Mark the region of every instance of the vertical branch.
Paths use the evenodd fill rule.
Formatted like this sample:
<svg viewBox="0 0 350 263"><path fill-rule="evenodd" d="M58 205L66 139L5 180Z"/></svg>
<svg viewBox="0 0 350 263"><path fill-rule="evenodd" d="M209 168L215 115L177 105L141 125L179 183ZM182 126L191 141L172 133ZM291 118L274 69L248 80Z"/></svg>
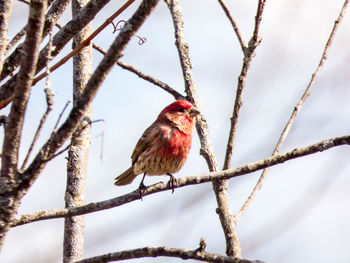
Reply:
<svg viewBox="0 0 350 263"><path fill-rule="evenodd" d="M18 153L26 108L29 97L39 52L39 46L41 41L44 21L44 17L47 4L47 1L35 0L31 1L28 23L28 33L24 45L25 52L23 56L20 70L18 75L16 89L15 87L14 98L10 113L5 128L5 132L3 146L3 150L0 183L0 197L1 201L0 212L0 246L2 245L6 232L8 231L9 223L12 219L18 203L14 200L12 192L18 182L15 177L17 173Z"/></svg>
<svg viewBox="0 0 350 263"><path fill-rule="evenodd" d="M10 112L8 121L5 128L5 133L3 149L2 168L1 172L3 177L13 177L17 171L18 152L25 112L30 93L32 82L34 76L36 63L38 58L39 47L41 40L43 25L43 17L46 7L46 1L43 2L38 0L31 3L28 24L28 33L24 45L25 52L22 59L21 68L18 75L13 104Z"/></svg>
<svg viewBox="0 0 350 263"><path fill-rule="evenodd" d="M342 8L335 22L332 30L326 44L322 55L319 63L314 73L313 73L309 83L306 88L303 94L293 109L292 113L285 126L283 130L273 151L272 156L274 156L279 153L279 151L287 136L294 122L297 115L301 109L306 100L309 96L312 88L326 60L329 49L332 43L336 32L338 27L342 20L348 6L349 0L345 0ZM265 168L262 173L257 183L240 210L236 215L238 220L244 213L257 193L261 188L264 180L270 168Z"/></svg>
<svg viewBox="0 0 350 263"><path fill-rule="evenodd" d="M90 148L90 136L91 104L86 112L80 125L77 130L73 135L71 139L71 146L68 153L67 174L67 181L65 197L65 205L67 208L77 206L82 206L85 202L85 190L89 148ZM75 217L66 217L64 227L63 262L67 263L82 259L83 254L84 238L84 216L77 216ZM73 104L75 105L83 91L92 73L92 46L90 44L73 57ZM90 22L84 29L74 36L73 41L73 48L80 45L92 33L92 26ZM75 16L88 1L87 0L72 0L72 15Z"/></svg>
<svg viewBox="0 0 350 263"><path fill-rule="evenodd" d="M236 135L237 133L239 116L241 107L243 103L243 94L250 65L252 60L255 55L254 51L261 41L258 35L263 12L265 3L265 0L259 0L258 4L257 11L255 18L255 26L253 34L249 43L248 47L242 48L244 55L243 63L242 67L241 72L238 78L238 83L236 91L236 95L231 120L231 124L228 141L227 143L225 159L224 163L223 170L230 168ZM238 35L237 31L234 32ZM227 16L231 17L230 15Z"/></svg>
<svg viewBox="0 0 350 263"><path fill-rule="evenodd" d="M7 37L8 31L8 24L10 17L12 5L12 0L0 0L0 73L2 72L4 57L6 50L8 35Z"/></svg>
<svg viewBox="0 0 350 263"><path fill-rule="evenodd" d="M178 0L165 0L169 8L174 23L176 43L175 43L178 51L183 74L185 83L185 90L189 99L199 108L198 100L192 76L192 65L189 56L189 50L187 42L184 39L184 29L181 10L179 5ZM226 252L228 256L241 257L241 251L236 232L234 219L228 205L228 184L227 180L213 181L213 188L215 193L218 206L217 211L224 233L226 241ZM201 153L207 162L210 171L215 171L219 170L218 164L209 137L209 130L205 119L203 115L200 115L197 119L197 132L199 136L201 145Z"/></svg>

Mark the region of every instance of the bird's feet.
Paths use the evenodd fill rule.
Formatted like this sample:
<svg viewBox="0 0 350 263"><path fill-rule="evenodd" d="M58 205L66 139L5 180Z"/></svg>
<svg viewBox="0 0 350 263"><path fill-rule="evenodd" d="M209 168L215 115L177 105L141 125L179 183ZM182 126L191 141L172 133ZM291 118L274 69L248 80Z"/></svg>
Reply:
<svg viewBox="0 0 350 263"><path fill-rule="evenodd" d="M142 181L139 186L139 188L138 188L141 201L143 201L143 193L146 188L148 188L144 185L143 181Z"/></svg>
<svg viewBox="0 0 350 263"><path fill-rule="evenodd" d="M172 193L174 193L175 186L179 186L178 185L177 179L171 174L169 173L166 175L170 176L169 185L169 186L172 190Z"/></svg>

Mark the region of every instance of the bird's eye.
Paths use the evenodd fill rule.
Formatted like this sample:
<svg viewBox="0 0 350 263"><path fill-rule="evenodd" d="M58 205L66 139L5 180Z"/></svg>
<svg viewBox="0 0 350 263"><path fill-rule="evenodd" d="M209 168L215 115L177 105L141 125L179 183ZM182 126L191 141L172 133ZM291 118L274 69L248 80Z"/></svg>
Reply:
<svg viewBox="0 0 350 263"><path fill-rule="evenodd" d="M178 112L182 112L182 113L186 111L182 108L178 110Z"/></svg>

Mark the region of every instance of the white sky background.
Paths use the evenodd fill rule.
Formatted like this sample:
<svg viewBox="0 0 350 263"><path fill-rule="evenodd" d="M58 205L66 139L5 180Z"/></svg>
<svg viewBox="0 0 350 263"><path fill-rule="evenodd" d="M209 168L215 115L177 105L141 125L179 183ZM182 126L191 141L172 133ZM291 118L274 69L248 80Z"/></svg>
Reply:
<svg viewBox="0 0 350 263"><path fill-rule="evenodd" d="M271 169L262 189L237 226L244 258L257 259L269 262L346 262L350 259L349 167L350 148L343 146L322 153L288 162ZM294 106L306 87L320 59L324 46L344 1L340 0L302 0L286 1L268 0L261 25L260 35L263 39L252 62L245 91L232 167L263 159L269 156ZM164 246L196 249L201 237L206 238L208 252L225 254L225 242L218 217L215 212L216 200L210 184L202 184L153 195L120 207L85 216L85 257L144 246ZM130 192L138 187L140 177L131 186L115 187L112 179L129 167L131 153L140 135L154 120L162 108L174 100L172 96L115 65L101 88L93 105L93 118L106 120L103 161L100 160L100 134L103 129L103 124L94 123L88 175L86 201L90 202L108 199ZM219 163L222 168L236 87L242 63L242 51L232 28L217 1L193 1L181 1L184 16L186 39L189 43L195 83L203 113L207 119L213 144ZM349 134L350 61L350 17L348 12L340 26L324 67L309 98L297 119L281 151L286 151L332 137ZM160 1L159 5L137 34L147 38L145 45L139 46L137 38L132 39L121 60L167 83L183 94L183 79L174 42L172 20L164 2ZM63 218L20 226L10 230L0 255L0 262L61 262L63 230ZM64 155L50 163L22 201L19 215L45 209L60 208L64 206L66 164ZM55 109L46 125L39 146L45 141L65 103L72 97L71 61L51 75L55 99ZM45 107L42 81L34 87L28 107L21 150L23 159ZM257 1L227 1L247 43L253 29ZM238 210L252 189L260 173L230 179L230 205L233 212ZM185 166L176 176L196 175L207 172L206 162L199 154L199 140L195 133L190 156ZM15 1L11 21L10 38L23 27L27 19L28 7ZM94 20L95 29L119 7L123 1L111 1ZM111 25L94 41L107 49L115 37ZM140 259L136 262L179 262L179 259ZM137 7L137 2L117 19L127 20ZM145 184L151 184L169 177L149 178ZM94 50L94 67L103 57ZM64 25L70 18L70 11L59 22ZM68 54L70 43L62 54Z"/></svg>

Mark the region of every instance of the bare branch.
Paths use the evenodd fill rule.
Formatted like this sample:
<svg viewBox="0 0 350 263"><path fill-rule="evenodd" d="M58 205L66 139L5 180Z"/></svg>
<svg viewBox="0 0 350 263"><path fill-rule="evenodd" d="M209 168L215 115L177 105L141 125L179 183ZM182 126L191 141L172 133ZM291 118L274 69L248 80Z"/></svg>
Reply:
<svg viewBox="0 0 350 263"><path fill-rule="evenodd" d="M312 75L311 79L302 96L297 103L292 112L292 113L283 130L273 151L272 156L278 154L280 149L288 134L292 126L297 115L301 109L306 100L309 96L312 88L326 60L329 49L332 43L336 32L338 27L342 20L348 5L349 0L346 0L344 3L342 8L334 24L333 28L325 46L324 50L319 63L315 71ZM269 170L267 167L263 171L257 183L245 202L239 211L236 215L237 219L241 218L248 207L258 192L261 188L264 180Z"/></svg>
<svg viewBox="0 0 350 263"><path fill-rule="evenodd" d="M8 24L10 17L12 6L12 0L0 0L0 50L0 72L2 72L4 60L4 56L6 51L6 47L8 38Z"/></svg>
<svg viewBox="0 0 350 263"><path fill-rule="evenodd" d="M88 24L95 16L110 0L91 0L83 9L54 36L53 41L53 45L52 58L58 55L67 43L71 40L73 36ZM11 78L4 84L0 88L0 109L4 107L11 102L13 92L16 84L17 74L16 74ZM40 72L46 65L46 58L47 50L48 46L46 45L41 51L39 57L36 70L36 73Z"/></svg>
<svg viewBox="0 0 350 263"><path fill-rule="evenodd" d="M53 131L51 135L52 138L54 134L55 133L59 123L62 117L62 116L70 103L71 103L71 101L67 101L60 114L53 129Z"/></svg>
<svg viewBox="0 0 350 263"><path fill-rule="evenodd" d="M0 191L0 195L2 202L0 209L0 247L3 242L11 221L19 203L13 200L13 194L8 194L14 191L16 184L15 177L17 174L18 154L27 102L29 98L30 92L35 71L35 67L38 57L39 47L41 40L47 1L33 0L31 2L28 23L28 33L24 45L25 54L23 56L20 70L18 74L18 80L14 95L14 99L8 119L5 126L5 132L2 155L1 180L3 184Z"/></svg>
<svg viewBox="0 0 350 263"><path fill-rule="evenodd" d="M192 76L192 66L189 55L189 50L188 45L184 38L184 29L181 10L179 5L178 0L165 0L168 6L173 19L175 31L176 46L178 51L185 84L185 90L190 100L195 104L198 109L200 109ZM213 181L213 188L215 193L218 206L216 210L220 220L224 233L226 241L226 254L230 256L241 257L241 251L235 228L235 222L230 210L228 203L228 181ZM203 115L197 117L196 129L200 139L201 147L200 152L207 162L210 171L215 171L219 170L218 165L209 137L209 132L208 127Z"/></svg>
<svg viewBox="0 0 350 263"><path fill-rule="evenodd" d="M17 170L18 153L25 112L35 71L35 67L38 57L39 47L41 40L43 25L43 15L45 11L47 2L33 1L31 4L28 25L28 34L24 43L25 55L23 56L21 70L20 68L17 85L15 92L14 100L5 129L5 135L3 149L2 168L1 172L3 176L13 178Z"/></svg>
<svg viewBox="0 0 350 263"><path fill-rule="evenodd" d="M118 60L116 63L118 65L124 69L134 73L135 74L139 77L161 88L171 94L176 99L184 99L184 96L183 96L178 92L172 88L167 84L149 75L147 75L130 65L128 65ZM106 51L101 47L93 43L93 48L100 52L102 54L106 54Z"/></svg>
<svg viewBox="0 0 350 263"><path fill-rule="evenodd" d="M42 40L51 32L54 26L63 13L67 7L71 0L56 0L46 14ZM12 54L7 57L5 61L4 68L0 76L0 80L4 79L12 73L19 65L23 52L23 46L19 45L12 53ZM20 39L22 35L26 34L26 25L15 37L8 46L8 50ZM43 67L46 67L46 62L44 62ZM45 57L47 53L47 49L44 53ZM50 0L49 4L54 1Z"/></svg>
<svg viewBox="0 0 350 263"><path fill-rule="evenodd" d="M79 45L73 50L54 65L50 68L51 72L55 70L61 66L83 49L85 47L89 45L93 38L97 36L104 28L112 22L114 18L118 16L130 6L135 0L129 0L120 8L110 17L100 26L88 37ZM34 80L34 85L46 76L45 72L37 76Z"/></svg>
<svg viewBox="0 0 350 263"><path fill-rule="evenodd" d="M235 32L241 46L241 47L244 54L247 47L247 46L244 40L237 24L231 13L228 8L224 0L218 0L218 1L230 22Z"/></svg>
<svg viewBox="0 0 350 263"><path fill-rule="evenodd" d="M149 75L147 75L138 70L130 65L128 65L120 61L117 61L117 64L124 69L129 70L129 71L134 73L141 78L161 88L169 93L176 99L185 99L185 97L165 83Z"/></svg>
<svg viewBox="0 0 350 263"><path fill-rule="evenodd" d="M14 47L18 42L18 41L22 39L22 38L26 33L26 26L24 26L12 39L7 45L6 48L6 53Z"/></svg>
<svg viewBox="0 0 350 263"><path fill-rule="evenodd" d="M65 202L65 207L73 207L85 204L85 199L86 179L88 159L91 139L90 138L91 129L89 124L91 121L92 110L91 105L87 110L79 127L72 137L68 154L67 173L67 178L66 189L64 198ZM84 216L78 216L76 217L66 217L64 223L63 259L63 262L68 263L82 259L84 246ZM73 103L75 104L83 92L87 82L91 76L92 70L92 48L91 43L88 46L80 50L73 58ZM79 46L92 34L92 24L90 23L73 38L73 47ZM87 2L87 0L72 0L72 16L76 15Z"/></svg>
<svg viewBox="0 0 350 263"><path fill-rule="evenodd" d="M337 137L326 140L304 147L295 149L286 153L277 155L252 163L239 167L218 172L213 172L197 176L190 176L176 179L178 183L176 188L199 184L236 177L249 174L262 169L286 162L287 161L327 150L338 146L350 144L350 135L339 137ZM139 192L137 188L136 190L128 194L107 200L93 203L78 207L40 211L30 214L20 216L12 222L12 227L43 220L86 214L120 206L140 199ZM152 194L169 190L171 190L169 183L159 182L146 188L143 194L143 197Z"/></svg>
<svg viewBox="0 0 350 263"><path fill-rule="evenodd" d="M51 89L50 74L49 64L52 58L51 59L52 41L52 35L50 32L49 37L50 35L49 42L49 47L47 57L48 55L46 70L47 74L45 86L44 90L46 97L46 103L47 107L45 112L40 121L37 129L33 139L26 156L22 164L21 169L22 170L24 169L32 152L37 141L40 135L40 133L47 118L50 112L52 111L54 102L53 100L53 96L54 94Z"/></svg>
<svg viewBox="0 0 350 263"><path fill-rule="evenodd" d="M248 260L241 259L223 256L217 254L213 254L206 252L197 250L193 250L174 248L163 247L146 247L105 254L103 255L89 258L79 261L74 262L77 263L104 263L108 262L139 258L146 257L169 257L180 258L185 260L190 259L194 259L199 261L203 261L217 263L263 263L262 261Z"/></svg>
<svg viewBox="0 0 350 263"><path fill-rule="evenodd" d="M257 12L255 18L255 25L254 29L253 36L249 44L250 49L252 47L256 48L254 46L260 42L258 34L259 34L260 24L262 19L262 15L264 10L266 0L260 0L258 1Z"/></svg>

